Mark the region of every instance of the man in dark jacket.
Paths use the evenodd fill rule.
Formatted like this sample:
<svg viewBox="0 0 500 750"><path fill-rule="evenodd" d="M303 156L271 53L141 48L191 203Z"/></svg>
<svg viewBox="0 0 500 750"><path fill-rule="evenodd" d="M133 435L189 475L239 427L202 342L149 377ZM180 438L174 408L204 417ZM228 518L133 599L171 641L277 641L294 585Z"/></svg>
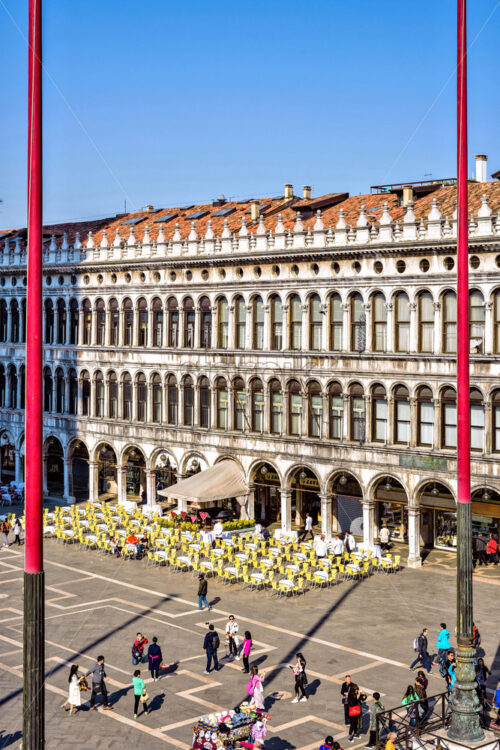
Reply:
<svg viewBox="0 0 500 750"><path fill-rule="evenodd" d="M105 710L110 710L113 708L108 705L108 695L105 683L106 675L104 667L104 656L100 655L92 667L87 671L86 676L92 675L92 690L90 702L90 709L97 710L95 703L97 694L101 693L103 697L103 706Z"/></svg>
<svg viewBox="0 0 500 750"><path fill-rule="evenodd" d="M431 673L431 662L430 657L428 651L428 629L424 628L422 632L418 638L418 645L417 656L410 666L410 669L413 670L417 663L421 662L429 674Z"/></svg>
<svg viewBox="0 0 500 750"><path fill-rule="evenodd" d="M341 687L342 702L344 706L344 714L345 724L347 727L350 723L349 714L349 707L347 701L347 696L351 683L351 676L346 674L345 680Z"/></svg>
<svg viewBox="0 0 500 750"><path fill-rule="evenodd" d="M479 566L483 565L487 566L486 547L487 547L488 539L484 534L480 534L476 539L476 547L479 565Z"/></svg>
<svg viewBox="0 0 500 750"><path fill-rule="evenodd" d="M206 598L208 589L208 584L205 578L203 573L200 573L198 577L199 583L198 591L199 605L199 610L203 610L203 605L204 603L209 611L211 609L210 605Z"/></svg>
<svg viewBox="0 0 500 750"><path fill-rule="evenodd" d="M203 644L203 648L206 652L207 660L207 665L204 674L209 674L210 672L212 660L213 660L215 672L219 670L217 651L220 644L220 640L213 624L210 624L208 631L205 635Z"/></svg>

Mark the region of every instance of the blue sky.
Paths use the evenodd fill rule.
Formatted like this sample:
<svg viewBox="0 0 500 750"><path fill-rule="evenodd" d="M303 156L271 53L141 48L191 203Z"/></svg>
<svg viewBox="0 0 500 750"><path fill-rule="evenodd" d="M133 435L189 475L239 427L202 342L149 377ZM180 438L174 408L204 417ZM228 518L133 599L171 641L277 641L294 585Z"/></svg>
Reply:
<svg viewBox="0 0 500 750"><path fill-rule="evenodd" d="M168 0L87 0L83 2L44 1L44 61L47 71L44 81L44 217L46 222L112 215L125 209L134 210L146 205L167 206L211 200L218 195L241 197L282 194L284 182L293 182L298 193L303 184L312 184L314 194L337 191L369 192L369 185L450 176L455 173L455 0L422 0L418 3L364 0L252 0L172 2ZM25 224L27 48L22 35L27 33L27 0L0 0L0 59L3 105L0 120L0 228ZM500 77L500 0L469 0L469 46L480 31L469 51L469 173L473 168L473 154L485 152L489 155L488 173L500 169L498 81Z"/></svg>

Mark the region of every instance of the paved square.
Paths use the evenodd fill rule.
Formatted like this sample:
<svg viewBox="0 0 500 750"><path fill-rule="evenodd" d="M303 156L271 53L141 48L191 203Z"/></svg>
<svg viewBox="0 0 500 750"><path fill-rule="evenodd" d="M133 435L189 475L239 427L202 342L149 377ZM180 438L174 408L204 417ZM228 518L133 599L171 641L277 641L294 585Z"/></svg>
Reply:
<svg viewBox="0 0 500 750"><path fill-rule="evenodd" d="M368 692L379 691L387 708L399 705L406 686L414 679L407 667L413 657L412 642L423 626L429 627L432 646L442 620L454 631L455 583L452 556L440 556L419 570L406 569L395 575L378 574L359 582L345 582L333 589L311 591L296 600L277 600L262 592L251 592L209 580L209 598L215 604L211 613L197 611L196 579L185 573L174 574L165 569L147 567L145 561L122 561L74 546L48 541L45 546L46 568L46 747L61 750L77 745L81 748L121 748L125 746L191 748L192 724L205 712L232 707L245 698L247 677L240 672L242 663L223 660L222 671L205 676L202 642L208 619L223 631L228 613L234 613L242 630L250 630L255 644L251 659L265 675L264 692L271 717L266 740L267 750L316 749L327 733L342 741L346 737L339 691L346 672ZM22 723L22 606L23 550L11 548L0 551L0 747L19 747ZM66 698L69 663L78 662L82 670L91 665L99 652L105 655L113 711L90 712L85 709L71 717L59 708ZM131 645L138 629L150 639L156 634L170 668L158 683L146 680L153 711L149 716L133 720ZM474 576L475 620L480 629L487 662L494 672L489 684L492 688L500 671L500 653L498 646L499 577L492 574ZM310 684L308 703L291 704L293 683L288 665L298 650L305 654ZM444 682L437 673L430 678L429 695L443 691ZM365 745L366 736L349 747ZM142 676L150 677L145 663ZM220 655L225 652L222 636Z"/></svg>

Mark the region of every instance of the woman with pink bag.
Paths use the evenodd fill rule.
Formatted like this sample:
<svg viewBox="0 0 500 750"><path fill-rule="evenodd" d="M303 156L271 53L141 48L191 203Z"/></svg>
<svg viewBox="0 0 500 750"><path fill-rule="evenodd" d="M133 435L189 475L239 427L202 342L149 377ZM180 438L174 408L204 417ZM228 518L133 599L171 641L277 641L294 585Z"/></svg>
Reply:
<svg viewBox="0 0 500 750"><path fill-rule="evenodd" d="M249 657L252 647L252 639L250 631L245 631L243 640L242 645L242 655L244 667L241 671L245 673L249 673Z"/></svg>
<svg viewBox="0 0 500 750"><path fill-rule="evenodd" d="M264 710L263 682L263 678L258 673L258 667L254 664L251 668L251 674L246 687L247 693L251 698L250 702L256 709Z"/></svg>

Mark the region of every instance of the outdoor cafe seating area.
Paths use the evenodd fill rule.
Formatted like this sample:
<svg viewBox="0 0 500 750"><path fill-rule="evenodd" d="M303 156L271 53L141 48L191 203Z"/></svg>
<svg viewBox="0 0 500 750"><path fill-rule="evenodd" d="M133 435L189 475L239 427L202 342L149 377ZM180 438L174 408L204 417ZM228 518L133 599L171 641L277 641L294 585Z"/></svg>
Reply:
<svg viewBox="0 0 500 750"><path fill-rule="evenodd" d="M242 533L224 534L225 538L213 539L213 532L183 530L175 526L163 526L157 514L145 515L137 509L133 511L122 506L97 502L56 508L44 513L44 536L53 537L60 543L79 544L84 550L93 550L100 554L118 554L125 560L146 559L147 566L164 566L175 572L186 572L196 575L201 572L208 576L217 578L225 585L237 584L250 591L267 591L271 596L296 596L315 588L327 588L348 580L357 580L368 577L376 572L391 573L400 570L400 555L379 557L361 545L351 554L335 555L329 550L325 557L318 559L313 542L303 542L290 538L264 540L250 530ZM147 540L141 544L126 543L131 536Z"/></svg>

